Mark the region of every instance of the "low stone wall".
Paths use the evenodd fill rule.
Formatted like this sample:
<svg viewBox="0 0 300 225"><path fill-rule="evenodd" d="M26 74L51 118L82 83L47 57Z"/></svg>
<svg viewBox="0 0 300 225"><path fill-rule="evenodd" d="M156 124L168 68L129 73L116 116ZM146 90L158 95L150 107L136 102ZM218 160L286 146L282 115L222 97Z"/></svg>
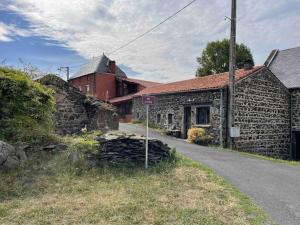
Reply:
<svg viewBox="0 0 300 225"><path fill-rule="evenodd" d="M98 160L102 162L107 162L115 164L129 164L140 165L144 164L145 160L145 137L141 136L133 135L129 135L117 133L109 133L96 139L100 144L101 148L98 153L94 157ZM163 144L160 140L154 139L149 139L149 144L148 159L149 165L153 165L165 160L169 159L171 155L171 151L169 147L165 144Z"/></svg>
<svg viewBox="0 0 300 225"><path fill-rule="evenodd" d="M82 94L79 90L60 78L54 75L48 75L38 80L43 84L55 90L56 110L54 117L54 121L55 129L56 133L63 135L69 134L73 134L78 133L86 126L88 130L117 130L119 125L119 120L118 115L116 109L111 105L102 101L93 99L86 96Z"/></svg>

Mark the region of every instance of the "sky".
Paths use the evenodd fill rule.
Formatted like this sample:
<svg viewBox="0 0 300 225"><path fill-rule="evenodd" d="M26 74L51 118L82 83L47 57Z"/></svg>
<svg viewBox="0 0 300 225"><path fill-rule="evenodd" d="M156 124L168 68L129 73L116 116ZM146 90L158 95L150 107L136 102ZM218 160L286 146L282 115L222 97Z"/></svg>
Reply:
<svg viewBox="0 0 300 225"><path fill-rule="evenodd" d="M46 73L60 73L57 69L61 66L69 66L72 75L91 58L105 53L109 58L113 60L131 77L160 82L167 82L193 78L198 65L196 60L208 42L229 37L230 27L230 20L224 20L225 16L230 17L230 8L231 0L198 0L175 17L162 25L156 30L114 54L107 54L146 31L191 1L191 0L68 0L0 0L0 63L10 66L23 67L21 62L30 63L36 66ZM246 44L251 50L256 64L263 64L272 49L285 49L300 46L300 0L237 0L237 42Z"/></svg>

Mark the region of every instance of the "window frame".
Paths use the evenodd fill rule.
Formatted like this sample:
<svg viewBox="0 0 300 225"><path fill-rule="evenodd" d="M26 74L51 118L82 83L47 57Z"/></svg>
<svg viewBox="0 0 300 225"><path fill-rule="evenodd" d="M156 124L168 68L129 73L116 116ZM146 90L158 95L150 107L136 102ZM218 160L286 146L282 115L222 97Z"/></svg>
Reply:
<svg viewBox="0 0 300 225"><path fill-rule="evenodd" d="M202 106L197 106L196 109L196 124L199 125L210 125L211 121L211 106L209 105L200 105ZM208 115L205 116L207 117L206 120L208 122L204 123L200 123L200 117L199 119L200 110L202 109L208 109Z"/></svg>
<svg viewBox="0 0 300 225"><path fill-rule="evenodd" d="M90 85L88 84L84 86L86 86L86 95L90 95Z"/></svg>
<svg viewBox="0 0 300 225"><path fill-rule="evenodd" d="M174 118L173 119L174 114L170 113L167 114L167 119L168 125L173 124ZM171 117L171 121L170 123L170 119ZM169 118L169 116L170 116L170 117Z"/></svg>
<svg viewBox="0 0 300 225"><path fill-rule="evenodd" d="M161 123L161 114L159 112L156 116L156 123L159 124Z"/></svg>

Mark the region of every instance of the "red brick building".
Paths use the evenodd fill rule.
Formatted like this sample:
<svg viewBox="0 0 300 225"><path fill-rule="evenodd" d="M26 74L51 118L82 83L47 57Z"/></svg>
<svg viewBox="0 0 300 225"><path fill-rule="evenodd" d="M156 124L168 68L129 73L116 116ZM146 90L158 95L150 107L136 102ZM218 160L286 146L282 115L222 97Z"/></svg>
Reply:
<svg viewBox="0 0 300 225"><path fill-rule="evenodd" d="M80 90L85 94L92 96L105 101L108 101L117 107L121 119L126 120L130 120L132 112L132 98L134 94L148 87L154 86L160 84L158 83L141 80L136 79L128 78L124 71L123 71L116 65L115 61L111 60L103 54L102 56L93 58L67 81Z"/></svg>

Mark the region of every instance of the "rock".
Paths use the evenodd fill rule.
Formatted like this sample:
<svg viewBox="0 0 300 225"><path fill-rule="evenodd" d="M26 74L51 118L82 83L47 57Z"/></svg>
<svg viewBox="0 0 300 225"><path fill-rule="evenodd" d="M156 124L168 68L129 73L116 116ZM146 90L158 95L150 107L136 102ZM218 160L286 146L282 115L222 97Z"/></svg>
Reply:
<svg viewBox="0 0 300 225"><path fill-rule="evenodd" d="M50 152L53 151L62 151L66 150L68 146L66 144L60 143L61 144L54 145L50 145L43 147L43 150L46 151Z"/></svg>
<svg viewBox="0 0 300 225"><path fill-rule="evenodd" d="M51 151L55 150L55 149L57 145L47 145L49 146L44 146L43 149L45 151Z"/></svg>
<svg viewBox="0 0 300 225"><path fill-rule="evenodd" d="M21 148L16 148L6 142L0 141L0 170L3 169L12 169L17 167L23 164L27 159L27 157L25 151Z"/></svg>
<svg viewBox="0 0 300 225"><path fill-rule="evenodd" d="M94 157L100 161L104 161L115 164L122 164L127 163L139 165L140 164L144 164L145 160L145 137L140 135L111 132L104 135L95 139L97 141L100 143L100 148L96 155L89 156L89 158ZM167 145L163 144L160 140L154 139L149 139L149 148L148 155L149 165L156 164L169 158L171 154L171 149Z"/></svg>
<svg viewBox="0 0 300 225"><path fill-rule="evenodd" d="M13 146L10 145L4 142L0 141L0 166L6 162L8 157L8 152L13 151Z"/></svg>

